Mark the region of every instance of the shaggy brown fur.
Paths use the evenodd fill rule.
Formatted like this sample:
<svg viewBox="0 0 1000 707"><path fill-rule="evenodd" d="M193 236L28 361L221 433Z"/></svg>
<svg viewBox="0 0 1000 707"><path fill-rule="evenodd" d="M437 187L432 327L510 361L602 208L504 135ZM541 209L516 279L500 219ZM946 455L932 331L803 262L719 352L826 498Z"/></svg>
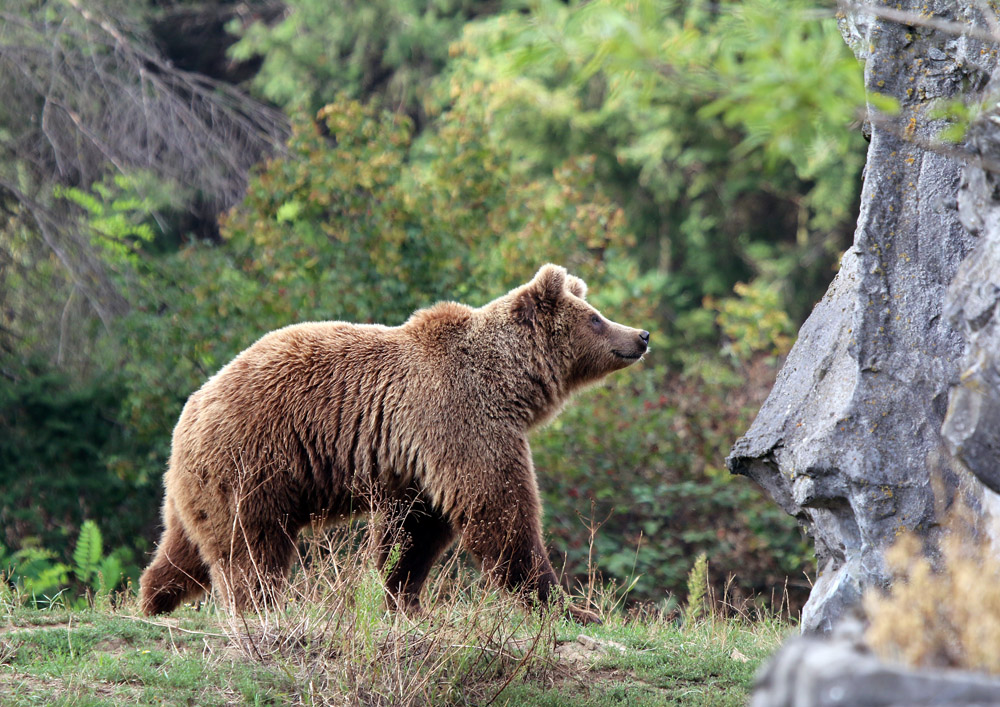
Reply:
<svg viewBox="0 0 1000 707"><path fill-rule="evenodd" d="M407 609L419 608L419 593L432 565L457 537L493 581L546 603L559 586L544 549L540 522L541 508L526 432L556 415L572 392L640 359L647 349L648 333L608 321L585 301L586 285L559 266L545 265L531 282L478 309L447 302L417 312L399 328L334 322L297 324L268 334L238 356L190 397L175 428L163 509L165 529L155 557L141 578L140 606L148 615L169 611L213 586L224 604L243 610L270 596L284 579L293 559L298 531L318 518L332 522L377 508L397 508L384 525L383 563L395 538L405 540L385 582L396 600ZM591 613L569 607L578 620L597 620Z"/></svg>

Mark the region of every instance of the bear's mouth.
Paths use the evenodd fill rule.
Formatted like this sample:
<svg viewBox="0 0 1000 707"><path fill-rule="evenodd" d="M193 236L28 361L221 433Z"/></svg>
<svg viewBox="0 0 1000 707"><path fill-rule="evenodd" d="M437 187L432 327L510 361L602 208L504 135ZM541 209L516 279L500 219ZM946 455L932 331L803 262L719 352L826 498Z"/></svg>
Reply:
<svg viewBox="0 0 1000 707"><path fill-rule="evenodd" d="M637 360L644 355L645 351L641 352L626 353L616 350L612 349L612 353L617 357L626 360L632 361Z"/></svg>

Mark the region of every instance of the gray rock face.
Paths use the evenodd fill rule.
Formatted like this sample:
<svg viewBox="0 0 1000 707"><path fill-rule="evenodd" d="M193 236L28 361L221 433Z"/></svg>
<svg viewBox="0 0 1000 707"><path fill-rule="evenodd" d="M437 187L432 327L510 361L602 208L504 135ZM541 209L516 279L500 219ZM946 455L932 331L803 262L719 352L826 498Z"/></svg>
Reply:
<svg viewBox="0 0 1000 707"><path fill-rule="evenodd" d="M758 676L750 707L918 707L924 705L947 705L951 707L970 707L1000 704L1000 679L959 671L931 670L915 670L882 662L865 649L854 635L838 635L829 640L812 637L801 637L787 642L762 670Z"/></svg>
<svg viewBox="0 0 1000 707"><path fill-rule="evenodd" d="M962 264L948 291L945 313L968 340L968 348L960 366L960 375L951 390L948 410L942 432L950 450L988 489L1000 494L1000 175L971 165L966 171L958 196L958 210L963 226L979 237L973 251ZM1000 162L1000 121L995 110L979 120L972 130L969 145L981 157L993 163Z"/></svg>
<svg viewBox="0 0 1000 707"><path fill-rule="evenodd" d="M934 476L947 491L959 483L941 433L951 383L957 379L965 345L960 331L944 311L947 290L976 241L959 220L956 202L963 167L957 160L923 149L943 126L930 116L930 102L984 84L994 61L977 41L854 13L841 24L846 38L864 62L867 88L894 96L902 106L899 115L886 119L870 108L871 139L854 246L844 255L839 274L802 329L770 395L749 431L735 444L727 462L731 471L753 478L802 523L815 542L820 574L803 613L803 630L827 631L867 587L888 582L882 552L903 530L933 531L935 524ZM999 408L979 405L970 397L955 425L982 431L963 442L973 456L998 441L985 432ZM976 4L903 0L901 11L979 23Z"/></svg>

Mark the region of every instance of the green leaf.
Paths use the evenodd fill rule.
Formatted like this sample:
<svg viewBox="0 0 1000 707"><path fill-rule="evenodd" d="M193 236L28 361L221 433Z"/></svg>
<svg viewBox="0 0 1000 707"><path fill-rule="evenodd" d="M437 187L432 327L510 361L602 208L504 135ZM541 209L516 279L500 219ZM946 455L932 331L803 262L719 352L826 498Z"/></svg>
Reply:
<svg viewBox="0 0 1000 707"><path fill-rule="evenodd" d="M279 222L290 222L295 220L299 215L303 208L302 203L297 201L284 202L277 210L276 215L276 220Z"/></svg>
<svg viewBox="0 0 1000 707"><path fill-rule="evenodd" d="M118 585L122 578L123 570L123 564L118 554L113 553L102 559L98 568L95 581L90 584L99 594L105 594Z"/></svg>
<svg viewBox="0 0 1000 707"><path fill-rule="evenodd" d="M876 92L870 92L867 97L868 102L874 107L880 111L889 115L894 115L899 113L900 108L899 101L894 97L884 94Z"/></svg>
<svg viewBox="0 0 1000 707"><path fill-rule="evenodd" d="M100 563L103 551L101 534L96 522L87 519L82 525L73 555L74 567L74 572L81 581L88 582Z"/></svg>
<svg viewBox="0 0 1000 707"><path fill-rule="evenodd" d="M688 576L687 584L688 592L688 597L684 612L684 623L688 626L702 615L706 607L705 597L708 586L708 565L706 553L702 552L697 557Z"/></svg>

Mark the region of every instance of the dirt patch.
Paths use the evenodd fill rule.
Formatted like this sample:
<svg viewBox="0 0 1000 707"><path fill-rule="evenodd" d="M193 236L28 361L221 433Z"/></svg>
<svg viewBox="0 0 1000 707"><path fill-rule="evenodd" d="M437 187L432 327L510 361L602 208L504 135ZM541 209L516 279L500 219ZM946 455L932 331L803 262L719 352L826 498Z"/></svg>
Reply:
<svg viewBox="0 0 1000 707"><path fill-rule="evenodd" d="M0 636L10 632L38 629L36 630L66 629L86 624L59 619L55 619L51 621L40 621L11 619L10 623L4 626L0 627Z"/></svg>
<svg viewBox="0 0 1000 707"><path fill-rule="evenodd" d="M91 649L93 652L110 653L119 653L124 652L124 649L129 646L129 643L123 639L115 637L103 640L94 645Z"/></svg>
<svg viewBox="0 0 1000 707"><path fill-rule="evenodd" d="M628 654L628 649L623 645L617 642L603 639L598 639L581 633L574 641L561 642L555 649L555 653L560 659L572 662L591 664L606 656L622 656Z"/></svg>
<svg viewBox="0 0 1000 707"><path fill-rule="evenodd" d="M44 693L57 694L64 686L63 680L56 678L44 678L19 671L9 666L0 666L0 694L21 694Z"/></svg>
<svg viewBox="0 0 1000 707"><path fill-rule="evenodd" d="M561 642L554 651L562 664L561 678L560 682L567 687L572 685L585 691L597 683L639 685L653 693L662 695L669 694L669 690L640 678L630 671L620 668L594 667L599 660L606 657L623 657L631 651L625 645L611 640L594 638L581 633L574 641Z"/></svg>

